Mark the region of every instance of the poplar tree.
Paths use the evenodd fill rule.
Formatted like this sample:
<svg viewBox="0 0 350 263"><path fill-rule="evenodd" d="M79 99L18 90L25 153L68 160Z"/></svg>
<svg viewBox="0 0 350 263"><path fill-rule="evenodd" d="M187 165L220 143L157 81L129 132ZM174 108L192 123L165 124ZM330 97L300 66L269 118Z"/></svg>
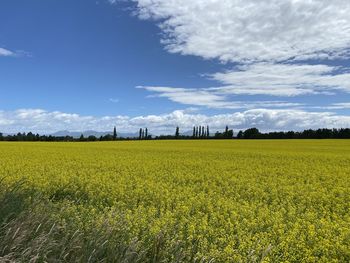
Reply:
<svg viewBox="0 0 350 263"><path fill-rule="evenodd" d="M116 126L115 128L114 126L113 135L113 140L116 140L117 138Z"/></svg>
<svg viewBox="0 0 350 263"><path fill-rule="evenodd" d="M139 138L141 141L142 137L142 128L140 128L139 133Z"/></svg>
<svg viewBox="0 0 350 263"><path fill-rule="evenodd" d="M177 126L176 128L175 137L178 138L179 136L179 127Z"/></svg>

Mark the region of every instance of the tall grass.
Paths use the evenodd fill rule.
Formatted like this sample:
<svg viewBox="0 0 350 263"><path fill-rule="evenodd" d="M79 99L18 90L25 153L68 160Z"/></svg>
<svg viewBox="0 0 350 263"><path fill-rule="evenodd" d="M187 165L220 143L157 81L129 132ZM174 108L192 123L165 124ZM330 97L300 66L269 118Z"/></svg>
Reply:
<svg viewBox="0 0 350 263"><path fill-rule="evenodd" d="M104 218L102 212L99 219L95 217L89 221L74 217L77 204L70 201L61 200L58 204L32 190L22 188L23 181L8 186L0 185L0 262L209 262L210 260L203 258L196 258L194 254L186 253L181 242L169 247L166 243L167 235L161 232L152 239L140 240L136 237L132 237L127 226L127 222L123 220L123 216L116 211L109 211L109 215L114 213L115 217ZM82 218L88 216L89 208L80 207Z"/></svg>

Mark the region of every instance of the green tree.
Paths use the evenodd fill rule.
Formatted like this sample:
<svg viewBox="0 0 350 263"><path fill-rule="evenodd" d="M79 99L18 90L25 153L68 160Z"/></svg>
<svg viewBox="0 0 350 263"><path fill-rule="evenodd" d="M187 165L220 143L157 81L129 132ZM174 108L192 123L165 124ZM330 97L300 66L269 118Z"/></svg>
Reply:
<svg viewBox="0 0 350 263"><path fill-rule="evenodd" d="M139 133L139 138L141 141L142 137L142 132L143 132L142 128L140 128Z"/></svg>
<svg viewBox="0 0 350 263"><path fill-rule="evenodd" d="M227 125L226 124L224 135L225 138L228 138L228 133L229 129Z"/></svg>
<svg viewBox="0 0 350 263"><path fill-rule="evenodd" d="M89 141L96 141L97 139L95 136L91 135L86 139ZM114 140L114 137L113 138Z"/></svg>
<svg viewBox="0 0 350 263"><path fill-rule="evenodd" d="M117 134L116 127L114 127L113 134L113 140L116 140L117 138Z"/></svg>
<svg viewBox="0 0 350 263"><path fill-rule="evenodd" d="M256 128L251 128L246 130L245 129L243 137L246 139L255 139L259 138L260 134L260 131Z"/></svg>
<svg viewBox="0 0 350 263"><path fill-rule="evenodd" d="M175 137L178 138L179 136L179 127L177 126L176 128Z"/></svg>

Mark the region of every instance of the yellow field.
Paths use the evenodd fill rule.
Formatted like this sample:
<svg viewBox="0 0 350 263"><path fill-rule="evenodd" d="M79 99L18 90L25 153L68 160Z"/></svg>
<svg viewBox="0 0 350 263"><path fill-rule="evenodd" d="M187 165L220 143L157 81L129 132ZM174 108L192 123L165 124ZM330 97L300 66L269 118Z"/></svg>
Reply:
<svg viewBox="0 0 350 263"><path fill-rule="evenodd" d="M186 262L315 262L350 262L350 140L277 140L271 141L200 140L196 141L145 141L78 143L0 143L0 174L3 192L9 193L16 182L21 182L13 198L27 194L19 201L25 204L14 217L4 216L2 220L7 224L0 232L0 239L17 243L11 255L10 246L2 250L0 240L0 258L28 260L38 254L38 261L56 258L60 262L86 261L95 262ZM41 231L40 237L54 233L40 249L36 249L35 235ZM55 222L45 230L37 230L42 221ZM23 232L23 222L30 216L36 219L24 225L30 230ZM24 251L28 246L32 247L33 253ZM49 242L55 242L56 250L52 249ZM82 233L76 241L75 231ZM40 205L31 200L40 199ZM12 222L13 226L9 227L8 222Z"/></svg>

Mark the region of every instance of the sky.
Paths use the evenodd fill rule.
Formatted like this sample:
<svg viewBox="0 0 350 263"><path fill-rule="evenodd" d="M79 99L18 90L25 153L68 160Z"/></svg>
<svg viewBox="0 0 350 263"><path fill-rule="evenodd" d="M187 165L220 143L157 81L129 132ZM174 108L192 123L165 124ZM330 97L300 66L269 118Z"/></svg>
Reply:
<svg viewBox="0 0 350 263"><path fill-rule="evenodd" d="M135 132L142 127L147 127L152 134L172 133L177 125L183 133L192 129L193 125L210 125L211 131L222 130L227 125L235 131L252 127L256 127L263 131L279 130L300 130L312 128L345 128L350 126L350 1L343 0L157 0L0 0L0 132L6 133L25 132L29 131L47 134L62 130L77 131L93 130L98 131L110 131L116 125L118 132Z"/></svg>

